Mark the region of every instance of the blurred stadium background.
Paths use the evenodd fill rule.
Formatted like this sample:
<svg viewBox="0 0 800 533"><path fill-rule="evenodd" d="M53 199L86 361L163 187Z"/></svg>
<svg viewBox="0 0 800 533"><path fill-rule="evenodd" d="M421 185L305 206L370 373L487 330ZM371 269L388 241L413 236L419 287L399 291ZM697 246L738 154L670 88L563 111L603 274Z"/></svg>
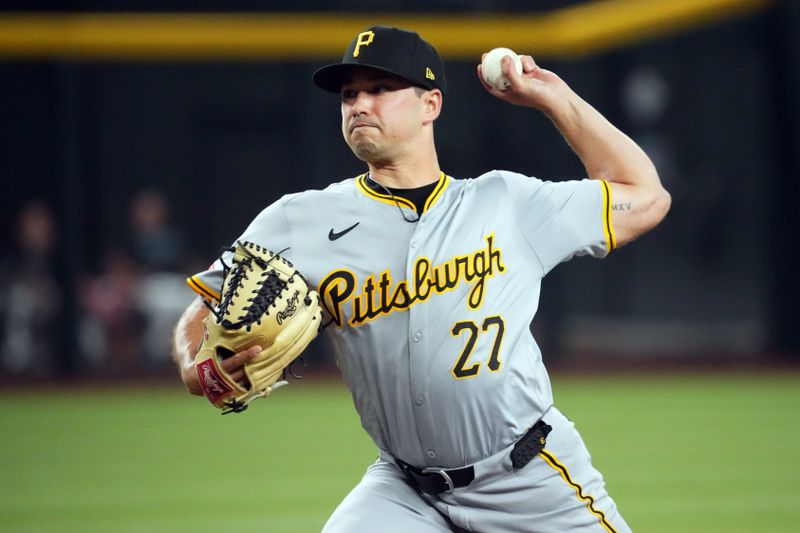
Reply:
<svg viewBox="0 0 800 533"><path fill-rule="evenodd" d="M373 457L322 341L311 346L309 379L236 420L220 420L202 400L185 398L169 357L170 329L192 295L182 279L203 268L260 210L286 192L321 187L363 170L340 139L338 99L313 88L309 77L320 65L336 60L352 35L371 23L386 23L415 29L441 50L450 87L436 131L442 168L455 177L470 177L492 168L505 168L552 180L582 177L582 166L544 117L491 99L474 78L480 53L499 45L529 54L557 74L650 152L674 201L664 224L634 246L623 248L603 261L577 260L556 269L544 283L541 310L532 326L554 376L557 401L579 424L624 513L638 531L797 531L800 515L793 454L800 446L796 425L800 400L800 210L800 2L792 0L463 0L332 2L161 0L0 1L0 230L2 238L0 329L1 531L316 531ZM221 454L229 456L231 475L212 470ZM252 496L235 497L236 487L251 486ZM255 452L232 453L228 440ZM212 508L223 493L224 511Z"/></svg>

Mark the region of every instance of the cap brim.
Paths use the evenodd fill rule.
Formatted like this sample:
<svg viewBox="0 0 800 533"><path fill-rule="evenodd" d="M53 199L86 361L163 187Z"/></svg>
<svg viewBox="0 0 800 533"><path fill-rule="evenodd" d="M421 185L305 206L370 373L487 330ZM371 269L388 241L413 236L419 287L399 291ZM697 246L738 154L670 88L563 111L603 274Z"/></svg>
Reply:
<svg viewBox="0 0 800 533"><path fill-rule="evenodd" d="M389 69L374 65L359 63L337 63L324 66L319 69L313 74L312 79L313 83L318 87L324 90L335 93L339 93L344 82L346 75L354 69L364 68L381 72L402 78L414 85L420 85L419 81L410 79Z"/></svg>

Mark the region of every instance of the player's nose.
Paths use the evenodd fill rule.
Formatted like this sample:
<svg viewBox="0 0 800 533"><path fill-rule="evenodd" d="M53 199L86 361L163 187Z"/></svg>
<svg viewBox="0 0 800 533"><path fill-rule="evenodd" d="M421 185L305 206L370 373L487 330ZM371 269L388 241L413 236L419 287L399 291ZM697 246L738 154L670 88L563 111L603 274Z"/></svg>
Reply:
<svg viewBox="0 0 800 533"><path fill-rule="evenodd" d="M351 115L356 116L368 113L371 109L372 105L372 96L366 91L359 91L352 97L351 110Z"/></svg>

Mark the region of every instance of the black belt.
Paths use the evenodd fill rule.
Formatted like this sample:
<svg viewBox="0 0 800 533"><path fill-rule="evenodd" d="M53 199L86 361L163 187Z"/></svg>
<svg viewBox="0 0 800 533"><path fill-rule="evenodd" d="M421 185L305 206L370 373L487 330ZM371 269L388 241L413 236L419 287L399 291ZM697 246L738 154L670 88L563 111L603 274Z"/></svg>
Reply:
<svg viewBox="0 0 800 533"><path fill-rule="evenodd" d="M395 459L398 466L410 482L421 491L431 495L437 495L445 491L450 492L457 488L464 487L470 484L475 477L473 465L455 469L429 468L420 469L398 459ZM545 446L547 436L553 428L540 419L536 424L527 431L515 444L510 456L515 469L520 469L527 465Z"/></svg>

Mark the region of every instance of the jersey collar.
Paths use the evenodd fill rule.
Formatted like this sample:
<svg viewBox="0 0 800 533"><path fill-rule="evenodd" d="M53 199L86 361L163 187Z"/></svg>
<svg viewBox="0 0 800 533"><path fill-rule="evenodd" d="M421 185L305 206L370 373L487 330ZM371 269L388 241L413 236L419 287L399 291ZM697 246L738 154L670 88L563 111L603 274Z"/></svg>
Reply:
<svg viewBox="0 0 800 533"><path fill-rule="evenodd" d="M392 198L392 196L378 192L369 187L366 181L368 177L368 172L356 177L356 183L361 192L368 197L374 200L394 206L396 205L395 200L401 207L417 211L416 205L412 201L397 195ZM448 186L451 178L442 171L436 185L423 206L422 213L428 211L438 200Z"/></svg>

